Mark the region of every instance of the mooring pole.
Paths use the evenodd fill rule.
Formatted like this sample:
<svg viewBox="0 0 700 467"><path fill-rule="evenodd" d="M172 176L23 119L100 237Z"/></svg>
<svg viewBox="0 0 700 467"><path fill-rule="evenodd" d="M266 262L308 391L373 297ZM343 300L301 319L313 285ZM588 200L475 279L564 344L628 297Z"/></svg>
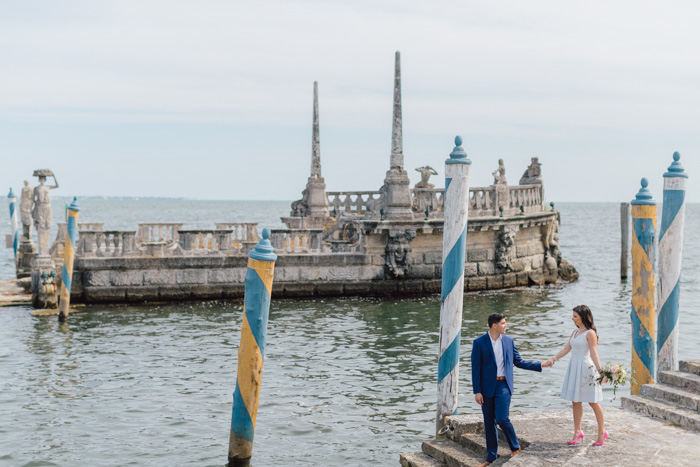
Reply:
<svg viewBox="0 0 700 467"><path fill-rule="evenodd" d="M68 213L67 224L67 234L64 246L64 258L62 274L61 287L59 299L59 321L64 321L68 318L70 301L73 267L78 230L77 224L78 220L79 209L76 196L73 201L67 208Z"/></svg>
<svg viewBox="0 0 700 467"><path fill-rule="evenodd" d="M661 226L659 235L658 320L658 331L657 342L659 371L678 371L679 367L678 358L678 333L680 278L682 256L686 185L688 176L680 162L680 154L676 151L673 155L673 162L664 175L664 185Z"/></svg>
<svg viewBox="0 0 700 467"><path fill-rule="evenodd" d="M621 279L627 279L628 275L629 252L630 250L629 240L630 234L629 235L630 215L630 204L625 202L620 204L621 234L621 246L620 269L620 275Z"/></svg>
<svg viewBox="0 0 700 467"><path fill-rule="evenodd" d="M262 234L262 238L249 254L247 273L245 279L244 306L240 345L238 353L237 383L233 396L233 410L228 454L229 466L248 465L252 454L253 441L258 405L263 365L265 342L271 297L271 292L276 255L269 239L271 230L264 228Z"/></svg>
<svg viewBox="0 0 700 467"><path fill-rule="evenodd" d="M469 173L471 161L462 147L462 138L458 135L455 139L455 147L445 163L444 227L443 238L441 303L440 316L437 411L436 418L436 435L445 424L445 417L456 413L458 401L459 355L462 320L464 288L464 278L469 196Z"/></svg>
<svg viewBox="0 0 700 467"><path fill-rule="evenodd" d="M640 385L654 383L656 360L655 322L656 318L655 279L654 263L656 254L655 243L657 206L650 192L647 188L648 182L646 178L642 178L641 187L635 199L631 201L631 212L633 229L631 253L632 257L632 308L631 312L632 332L632 358L631 365L636 382L631 385L631 394L639 394Z"/></svg>
<svg viewBox="0 0 700 467"><path fill-rule="evenodd" d="M11 241L14 255L15 263L16 268L17 266L17 252L19 243L18 222L18 216L16 208L16 198L11 187L8 196L9 209L10 213L11 237Z"/></svg>

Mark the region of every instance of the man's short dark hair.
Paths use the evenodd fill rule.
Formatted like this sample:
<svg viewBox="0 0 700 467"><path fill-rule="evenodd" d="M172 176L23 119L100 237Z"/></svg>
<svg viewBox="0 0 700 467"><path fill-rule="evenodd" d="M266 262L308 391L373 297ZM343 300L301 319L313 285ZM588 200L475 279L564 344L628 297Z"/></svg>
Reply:
<svg viewBox="0 0 700 467"><path fill-rule="evenodd" d="M501 323L499 322L505 318L506 317L502 314L498 313L492 313L488 318L488 327L491 328L493 324Z"/></svg>

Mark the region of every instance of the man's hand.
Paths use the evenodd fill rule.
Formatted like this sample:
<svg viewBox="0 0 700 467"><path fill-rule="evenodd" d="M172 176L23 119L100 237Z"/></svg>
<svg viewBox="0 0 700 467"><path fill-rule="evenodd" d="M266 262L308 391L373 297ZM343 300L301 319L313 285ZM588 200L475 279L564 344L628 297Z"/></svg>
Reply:
<svg viewBox="0 0 700 467"><path fill-rule="evenodd" d="M481 393L476 393L475 395L475 399L478 404L482 406L484 405L484 401L483 396Z"/></svg>
<svg viewBox="0 0 700 467"><path fill-rule="evenodd" d="M554 363L552 359L549 359L541 363L542 367L545 368L553 366L553 362Z"/></svg>

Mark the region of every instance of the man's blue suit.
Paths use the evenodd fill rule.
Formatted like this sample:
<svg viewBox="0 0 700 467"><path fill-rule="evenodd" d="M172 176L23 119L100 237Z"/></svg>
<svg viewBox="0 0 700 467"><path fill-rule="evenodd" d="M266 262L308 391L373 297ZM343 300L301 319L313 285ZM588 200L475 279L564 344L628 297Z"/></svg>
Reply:
<svg viewBox="0 0 700 467"><path fill-rule="evenodd" d="M509 409L511 397L513 390L513 366L534 371L542 371L541 363L532 362L523 360L514 344L513 339L502 333L501 338L503 350L505 376L506 381L497 381L497 365L489 332L474 340L471 356L473 393L482 393L484 400L482 407L485 429L487 449L487 461L492 462L497 458L498 436L496 425L500 426L510 446L511 451L516 451L519 447L519 443L513 427L509 419Z"/></svg>

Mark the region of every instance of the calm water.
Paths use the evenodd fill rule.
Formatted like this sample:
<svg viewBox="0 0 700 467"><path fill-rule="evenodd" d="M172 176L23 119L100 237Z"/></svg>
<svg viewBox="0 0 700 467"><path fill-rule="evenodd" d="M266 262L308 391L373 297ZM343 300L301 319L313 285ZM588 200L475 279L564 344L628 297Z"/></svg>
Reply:
<svg viewBox="0 0 700 467"><path fill-rule="evenodd" d="M242 302L206 302L144 307L94 306L70 317L69 325L59 325L54 317L31 317L26 308L1 308L0 347L0 466L225 465L242 309ZM347 299L272 302L262 389L255 438L253 465L398 465L398 452L419 450L421 441L431 436L434 427L439 300L435 297L402 300ZM508 314L511 333L525 359L543 360L556 352L571 332L570 309L583 302L593 309L600 335L600 359L630 362L630 285L619 280L619 204L557 204L562 214L561 243L564 256L576 265L582 278L570 285L466 294L461 362L460 413L478 413L468 380L470 342L486 330L486 316L496 311ZM138 220L183 221L189 226L212 226L214 221L256 220L273 227L280 225L279 216L288 214L289 202L222 202L147 200L141 201L82 200L81 221L104 221L107 229L134 229ZM687 206L681 304L681 358L700 357L700 252L690 247L700 242L700 205ZM558 395L567 361L541 373L517 370L513 410L566 407ZM0 281L13 276L9 249L0 249ZM54 211L57 221L62 215L63 201L56 201ZM606 405L619 405L619 398L611 403L611 390L605 391ZM9 229L3 220L0 235Z"/></svg>

